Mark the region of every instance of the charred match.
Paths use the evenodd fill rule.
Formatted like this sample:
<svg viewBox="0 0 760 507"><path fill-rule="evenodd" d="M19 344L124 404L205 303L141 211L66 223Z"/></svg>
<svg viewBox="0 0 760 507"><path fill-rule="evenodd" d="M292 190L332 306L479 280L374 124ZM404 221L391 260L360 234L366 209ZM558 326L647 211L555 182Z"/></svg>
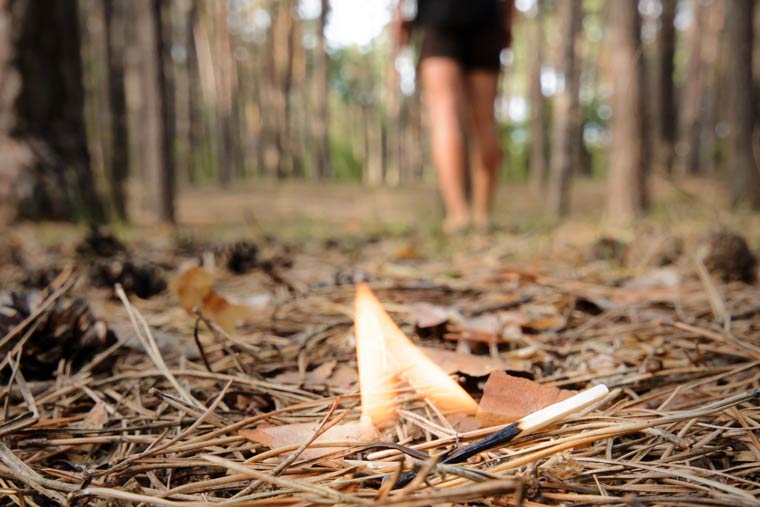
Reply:
<svg viewBox="0 0 760 507"><path fill-rule="evenodd" d="M600 384L576 395L530 414L515 422L510 424L482 439L465 446L447 451L440 460L440 464L451 464L460 463L480 453L501 447L520 435L524 435L537 431L587 407L602 399L609 391L606 385ZM401 474L393 487L400 488L410 483L417 474L413 470Z"/></svg>

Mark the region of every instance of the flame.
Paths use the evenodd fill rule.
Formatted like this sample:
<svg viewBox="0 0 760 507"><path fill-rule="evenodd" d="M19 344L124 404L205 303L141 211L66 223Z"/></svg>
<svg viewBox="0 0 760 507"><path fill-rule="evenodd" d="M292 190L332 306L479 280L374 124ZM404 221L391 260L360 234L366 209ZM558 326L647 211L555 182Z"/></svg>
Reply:
<svg viewBox="0 0 760 507"><path fill-rule="evenodd" d="M390 423L395 419L396 403L393 392L393 386L399 376L419 393L433 403L444 413L476 413L477 403L453 380L414 345L391 319L367 284L359 284L356 291L355 306L355 331L361 396L362 416L366 416L377 426L381 427Z"/></svg>

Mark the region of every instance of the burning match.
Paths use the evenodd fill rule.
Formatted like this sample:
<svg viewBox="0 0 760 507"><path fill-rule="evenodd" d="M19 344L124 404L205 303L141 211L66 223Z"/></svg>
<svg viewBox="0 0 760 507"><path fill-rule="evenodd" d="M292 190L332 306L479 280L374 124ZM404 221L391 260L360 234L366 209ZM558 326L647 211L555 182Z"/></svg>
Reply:
<svg viewBox="0 0 760 507"><path fill-rule="evenodd" d="M501 447L520 435L525 435L537 431L587 407L602 399L609 391L606 385L600 384L576 395L532 413L513 423L480 440L465 446L447 451L440 460L440 464L451 464L460 463L480 453ZM417 474L413 471L401 473L393 488L400 488L410 483Z"/></svg>
<svg viewBox="0 0 760 507"><path fill-rule="evenodd" d="M368 418L377 427L387 426L395 420L397 403L392 389L396 378L401 378L444 413L475 414L478 405L470 395L412 343L390 317L367 284L358 284L356 289L355 312L355 330L362 412L362 418Z"/></svg>

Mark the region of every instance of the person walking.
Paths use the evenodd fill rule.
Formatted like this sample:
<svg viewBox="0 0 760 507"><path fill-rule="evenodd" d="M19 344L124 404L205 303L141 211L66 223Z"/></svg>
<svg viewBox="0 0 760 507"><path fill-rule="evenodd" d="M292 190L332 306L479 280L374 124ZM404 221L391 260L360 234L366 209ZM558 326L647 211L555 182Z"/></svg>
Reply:
<svg viewBox="0 0 760 507"><path fill-rule="evenodd" d="M488 232L497 173L503 158L494 111L503 49L511 46L511 23L514 16L514 0L410 0L398 0L392 34L398 48L409 45L414 28L422 32L419 60L419 72L423 97L429 116L432 158L437 172L439 189L445 208L444 231L453 234L472 227L481 232ZM468 160L470 169L471 195L466 194L466 170Z"/></svg>

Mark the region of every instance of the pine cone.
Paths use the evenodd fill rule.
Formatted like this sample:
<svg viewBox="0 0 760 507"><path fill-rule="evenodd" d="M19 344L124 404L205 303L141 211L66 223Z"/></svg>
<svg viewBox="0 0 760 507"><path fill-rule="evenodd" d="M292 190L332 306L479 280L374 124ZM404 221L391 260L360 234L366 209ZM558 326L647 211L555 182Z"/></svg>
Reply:
<svg viewBox="0 0 760 507"><path fill-rule="evenodd" d="M92 265L89 275L90 282L93 286L100 287L113 288L117 283L121 284L127 294L134 294L143 299L147 299L164 291L168 287L162 271L157 265L151 263L116 259L111 260L99 260Z"/></svg>
<svg viewBox="0 0 760 507"><path fill-rule="evenodd" d="M87 302L82 299L60 298L52 307L45 311L30 323L8 343L0 347L0 358L9 353L32 327L32 334L23 346L20 364L21 371L27 379L52 379L61 359L70 362L74 371L85 365L98 353L116 343L116 337L103 321L97 320L92 313ZM0 295L0 336L4 336L16 326L32 314L44 300L43 293L38 291ZM0 374L4 379L9 376L10 368L6 367ZM100 364L101 369L106 365Z"/></svg>
<svg viewBox="0 0 760 507"><path fill-rule="evenodd" d="M757 275L757 259L749 248L745 239L739 235L723 229L709 234L698 250L707 270L725 282L736 281L742 281L750 284L755 282Z"/></svg>
<svg viewBox="0 0 760 507"><path fill-rule="evenodd" d="M226 265L229 270L238 274L245 274L256 268L258 264L257 259L259 248L255 243L243 240L234 243L225 247L223 254L226 256Z"/></svg>

